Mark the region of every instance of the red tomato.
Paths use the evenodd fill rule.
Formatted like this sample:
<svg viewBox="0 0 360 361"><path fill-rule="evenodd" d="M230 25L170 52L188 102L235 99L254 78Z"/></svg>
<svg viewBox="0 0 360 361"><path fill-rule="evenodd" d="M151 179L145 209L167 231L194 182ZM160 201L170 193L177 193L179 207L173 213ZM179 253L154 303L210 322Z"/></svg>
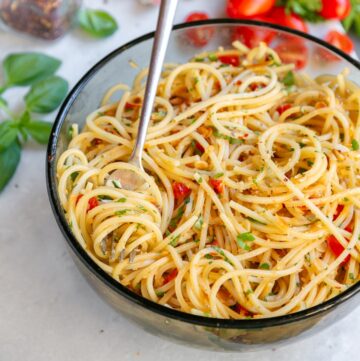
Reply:
<svg viewBox="0 0 360 361"><path fill-rule="evenodd" d="M333 217L333 220L336 220L339 216L343 210L344 209L344 205L339 204L337 207L336 211Z"/></svg>
<svg viewBox="0 0 360 361"><path fill-rule="evenodd" d="M334 46L343 51L346 53L351 53L354 47L352 40L345 34L339 32L335 30L332 30L326 35L325 40Z"/></svg>
<svg viewBox="0 0 360 361"><path fill-rule="evenodd" d="M141 107L141 103L136 103L126 102L125 106L125 110L129 110L136 109Z"/></svg>
<svg viewBox="0 0 360 361"><path fill-rule="evenodd" d="M214 190L216 194L221 194L223 191L224 186L222 181L221 180L213 179L210 178L209 181L210 184Z"/></svg>
<svg viewBox="0 0 360 361"><path fill-rule="evenodd" d="M265 42L267 45L271 42L275 35L274 31L266 29L261 29L255 26L239 26L234 29L232 36L232 41L239 40L248 47L251 48L258 46L260 42ZM269 22L269 20L263 16L259 16L252 19L262 21Z"/></svg>
<svg viewBox="0 0 360 361"><path fill-rule="evenodd" d="M176 279L176 277L178 273L178 269L175 269L170 272L171 273L166 273L163 278L164 280L163 284L166 284L173 280L175 277Z"/></svg>
<svg viewBox="0 0 360 361"><path fill-rule="evenodd" d="M252 17L258 15L263 14L269 11L275 4L275 0L228 0L227 3L226 11L229 17L233 18L237 18Z"/></svg>
<svg viewBox="0 0 360 361"><path fill-rule="evenodd" d="M351 10L351 5L350 0L322 0L322 11L321 9L320 15L324 17L326 19L335 19L342 20L348 16Z"/></svg>
<svg viewBox="0 0 360 361"><path fill-rule="evenodd" d="M239 66L240 64L240 62L239 55L220 55L219 57L218 55L219 62L220 60L223 64L227 64L235 66Z"/></svg>
<svg viewBox="0 0 360 361"><path fill-rule="evenodd" d="M186 185L180 182L174 182L172 185L173 190L175 199L178 203L181 203L184 199L190 195L191 191Z"/></svg>
<svg viewBox="0 0 360 361"><path fill-rule="evenodd" d="M288 39L283 41L283 42L276 46L274 50L277 52L283 63L294 63L296 68L297 69L301 69L306 65L308 56L308 50L306 46L303 41L297 40L290 41L290 39Z"/></svg>
<svg viewBox="0 0 360 361"><path fill-rule="evenodd" d="M272 23L277 24L300 31L304 32L308 32L308 30L307 26L303 20L298 15L291 13L289 14L286 12L284 7L274 7L267 15L268 21Z"/></svg>
<svg viewBox="0 0 360 361"><path fill-rule="evenodd" d="M91 210L99 205L99 203L97 197L93 197L89 199L88 204L87 211Z"/></svg>
<svg viewBox="0 0 360 361"><path fill-rule="evenodd" d="M187 37L191 43L195 46L200 47L207 45L209 41L210 41L214 34L215 30L213 27L209 26L205 26L203 27L199 27L195 29L188 29L186 32ZM186 22L190 22L209 19L209 17L206 13L200 12L195 12L190 14L189 14L185 20Z"/></svg>
<svg viewBox="0 0 360 361"><path fill-rule="evenodd" d="M292 107L291 104L282 104L284 105L280 105L277 109L277 111L279 114L280 115L284 112Z"/></svg>

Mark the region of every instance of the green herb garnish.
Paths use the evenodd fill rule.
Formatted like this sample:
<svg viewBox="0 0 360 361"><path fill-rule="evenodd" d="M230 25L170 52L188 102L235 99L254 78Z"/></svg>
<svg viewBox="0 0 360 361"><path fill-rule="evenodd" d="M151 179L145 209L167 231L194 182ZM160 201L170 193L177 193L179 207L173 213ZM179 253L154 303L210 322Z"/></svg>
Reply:
<svg viewBox="0 0 360 361"><path fill-rule="evenodd" d="M247 217L245 218L254 223L255 223L263 225L267 225L267 224L260 221L251 217Z"/></svg>
<svg viewBox="0 0 360 361"><path fill-rule="evenodd" d="M224 176L224 175L223 171L222 173L216 173L214 176L215 179L222 178L220 177Z"/></svg>
<svg viewBox="0 0 360 361"><path fill-rule="evenodd" d="M270 269L270 265L267 263L263 263L259 265L260 270L261 269L268 270Z"/></svg>
<svg viewBox="0 0 360 361"><path fill-rule="evenodd" d="M355 139L353 139L351 143L352 145L352 150L356 151L359 150L359 142Z"/></svg>
<svg viewBox="0 0 360 361"><path fill-rule="evenodd" d="M120 198L116 201L119 203L124 203L128 200L125 198Z"/></svg>
<svg viewBox="0 0 360 361"><path fill-rule="evenodd" d="M195 222L194 227L197 231L200 231L202 229L203 223L203 217L201 215L197 218L199 219Z"/></svg>
<svg viewBox="0 0 360 361"><path fill-rule="evenodd" d="M98 200L112 200L112 197L105 195L99 195L97 196Z"/></svg>
<svg viewBox="0 0 360 361"><path fill-rule="evenodd" d="M288 71L290 72L287 72L283 80L284 85L288 87L294 85L295 81L294 73L292 71Z"/></svg>
<svg viewBox="0 0 360 361"><path fill-rule="evenodd" d="M71 173L70 177L73 183L75 181L79 174L79 172L75 172ZM1 127L1 123L0 125Z"/></svg>
<svg viewBox="0 0 360 361"><path fill-rule="evenodd" d="M130 211L129 209L124 209L122 210L116 211L115 214L117 216L122 216L126 214L126 213Z"/></svg>

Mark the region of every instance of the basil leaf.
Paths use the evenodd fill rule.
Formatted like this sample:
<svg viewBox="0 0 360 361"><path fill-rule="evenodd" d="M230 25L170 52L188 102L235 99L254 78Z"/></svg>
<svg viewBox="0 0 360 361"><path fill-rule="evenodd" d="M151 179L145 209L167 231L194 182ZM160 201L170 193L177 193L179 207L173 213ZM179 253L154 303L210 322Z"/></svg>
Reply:
<svg viewBox="0 0 360 361"><path fill-rule="evenodd" d="M35 120L30 122L25 125L25 127L27 131L31 136L36 141L41 144L47 144L48 142L52 127L52 124L48 122L39 120Z"/></svg>
<svg viewBox="0 0 360 361"><path fill-rule="evenodd" d="M11 121L5 121L1 123L0 124L0 151L4 150L10 146L10 144L14 142L17 136L18 132L18 128L17 128L15 123Z"/></svg>
<svg viewBox="0 0 360 361"><path fill-rule="evenodd" d="M106 12L101 10L88 9L84 9L79 12L79 18L78 16L79 23L81 28L93 36L98 37L106 37L112 35L118 28L117 22L111 15Z"/></svg>
<svg viewBox="0 0 360 361"><path fill-rule="evenodd" d="M283 82L285 86L290 86L294 85L295 81L294 73L292 71L288 71L290 72L286 73L285 78L284 76Z"/></svg>
<svg viewBox="0 0 360 361"><path fill-rule="evenodd" d="M28 93L26 94L25 99L27 110L32 112L39 113L49 113L57 109L65 97L67 93L68 89L68 83L63 78L56 76L52 76L33 85Z"/></svg>
<svg viewBox="0 0 360 361"><path fill-rule="evenodd" d="M21 148L17 140L15 140L4 150L0 152L0 170L1 168L0 177L0 193L4 189L7 184L14 174L20 159Z"/></svg>
<svg viewBox="0 0 360 361"><path fill-rule="evenodd" d="M5 87L16 86L14 85L20 86L31 85L38 81L43 79L55 73L61 64L61 61L55 58L39 53L18 53L7 56L3 62L4 75L5 79Z"/></svg>

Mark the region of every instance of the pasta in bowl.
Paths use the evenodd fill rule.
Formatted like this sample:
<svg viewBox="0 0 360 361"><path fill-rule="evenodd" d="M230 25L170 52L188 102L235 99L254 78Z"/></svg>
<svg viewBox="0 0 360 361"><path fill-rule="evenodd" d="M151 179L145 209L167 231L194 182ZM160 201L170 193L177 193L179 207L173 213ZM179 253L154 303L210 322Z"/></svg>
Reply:
<svg viewBox="0 0 360 361"><path fill-rule="evenodd" d="M144 153L144 173L127 164L136 133L144 87L145 70L138 74L132 87L122 84L113 85L105 94L100 107L87 116L85 125L81 131L76 124L71 127L71 139L67 148L57 159L58 196L68 223L79 244L99 267L115 280L135 294L172 310L207 318L245 320L270 319L304 311L322 304L335 297L357 282L359 275L359 214L357 209L359 192L359 88L347 79L347 68L334 75L319 75L314 77L296 69L297 64L285 62L275 50L263 43L251 48L236 40L231 47L202 52L183 64L170 64L165 67L158 91ZM145 180L144 186L135 192L123 189L121 183L110 175L118 169L128 169L138 172Z"/></svg>

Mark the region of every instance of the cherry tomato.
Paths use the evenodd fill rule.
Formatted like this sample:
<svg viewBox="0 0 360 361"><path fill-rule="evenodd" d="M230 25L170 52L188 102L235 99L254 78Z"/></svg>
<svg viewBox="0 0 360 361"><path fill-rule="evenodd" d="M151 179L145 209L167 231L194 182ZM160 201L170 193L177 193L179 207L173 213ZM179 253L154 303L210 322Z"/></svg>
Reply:
<svg viewBox="0 0 360 361"><path fill-rule="evenodd" d="M267 45L271 42L275 35L274 31L266 29L262 29L258 27L254 26L239 26L234 29L232 36L232 41L239 40L248 47L251 48L258 46L260 42L265 42ZM268 18L262 17L255 17L254 20L269 22Z"/></svg>
<svg viewBox="0 0 360 361"><path fill-rule="evenodd" d="M208 44L214 34L215 30L212 26L205 26L203 27L199 27L195 29L189 29L186 31L186 35L189 40L194 46L198 47L202 47ZM186 22L190 22L209 19L209 17L206 13L202 12L195 12L190 14L189 14L185 20Z"/></svg>
<svg viewBox="0 0 360 361"><path fill-rule="evenodd" d="M335 30L331 30L326 36L324 40L348 54L353 50L354 46L352 40L345 34L339 32Z"/></svg>
<svg viewBox="0 0 360 361"><path fill-rule="evenodd" d="M291 108L291 104L285 104L281 105L276 109L279 114L280 115L287 110Z"/></svg>
<svg viewBox="0 0 360 361"><path fill-rule="evenodd" d="M164 279L163 284L166 284L173 280L175 277L176 279L176 277L178 273L178 269L175 269L170 272L171 273L166 273L163 278Z"/></svg>
<svg viewBox="0 0 360 361"><path fill-rule="evenodd" d="M212 179L210 178L209 182L212 187L217 194L221 194L223 191L224 186L222 180Z"/></svg>
<svg viewBox="0 0 360 361"><path fill-rule="evenodd" d="M259 15L264 14L270 10L275 4L275 0L228 0L227 3L226 11L229 17L234 18L238 18L251 17Z"/></svg>
<svg viewBox="0 0 360 361"><path fill-rule="evenodd" d="M298 15L291 13L289 14L286 12L284 7L275 7L267 14L267 18L270 23L278 24L293 29L304 32L308 32L308 30L307 26L303 20Z"/></svg>
<svg viewBox="0 0 360 361"><path fill-rule="evenodd" d="M184 184L180 182L174 182L172 185L173 190L175 199L178 203L181 203L184 199L190 195L191 191L191 189L189 188Z"/></svg>
<svg viewBox="0 0 360 361"><path fill-rule="evenodd" d="M294 63L297 70L298 69L301 69L306 65L308 56L308 50L306 46L302 40L296 40L291 41L288 39L277 45L274 49L278 54L283 63Z"/></svg>
<svg viewBox="0 0 360 361"><path fill-rule="evenodd" d="M93 197L89 199L88 204L87 210L89 211L98 206L99 204L97 197Z"/></svg>
<svg viewBox="0 0 360 361"><path fill-rule="evenodd" d="M342 20L348 16L351 10L351 5L350 0L322 0L322 10L320 11L320 15L324 17L326 19L333 19Z"/></svg>
<svg viewBox="0 0 360 361"><path fill-rule="evenodd" d="M240 64L240 62L239 55L220 55L219 57L218 55L219 62L220 60L223 64L227 64L235 66L239 66Z"/></svg>

